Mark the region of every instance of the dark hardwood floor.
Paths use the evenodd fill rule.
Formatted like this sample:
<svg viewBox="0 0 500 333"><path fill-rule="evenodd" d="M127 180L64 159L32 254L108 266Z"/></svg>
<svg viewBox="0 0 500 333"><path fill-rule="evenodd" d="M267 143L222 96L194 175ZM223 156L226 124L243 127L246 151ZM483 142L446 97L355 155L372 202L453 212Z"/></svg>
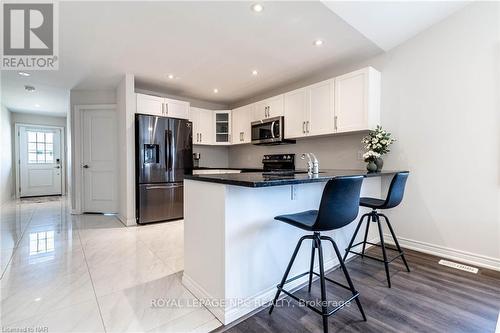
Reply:
<svg viewBox="0 0 500 333"><path fill-rule="evenodd" d="M438 262L441 258L405 249L406 257L412 271L407 273L400 259L394 261L391 265L391 273L392 289L387 287L383 264L367 259L356 258L346 264L355 286L360 292L360 299L368 318L367 323L363 321L354 302L329 318L329 332L422 332L471 333L475 332L494 333L500 309L500 272L483 269L474 274L439 265ZM235 325L218 330L232 333L267 332L322 332L322 321L319 315L291 300L290 304L275 308L272 315L268 315L268 308L264 308L259 312ZM348 297L348 291L327 282L328 299L337 300ZM307 287L301 289L294 294L307 299L320 299L319 281L315 281L311 295L307 291ZM339 268L326 275L340 282L345 280ZM374 247L369 250L370 254L376 254L378 249Z"/></svg>

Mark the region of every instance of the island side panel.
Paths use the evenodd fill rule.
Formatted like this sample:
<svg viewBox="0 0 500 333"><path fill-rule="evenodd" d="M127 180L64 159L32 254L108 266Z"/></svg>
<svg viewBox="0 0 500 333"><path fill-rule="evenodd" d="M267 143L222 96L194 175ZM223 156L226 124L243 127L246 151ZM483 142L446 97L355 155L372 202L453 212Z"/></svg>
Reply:
<svg viewBox="0 0 500 333"><path fill-rule="evenodd" d="M225 299L224 251L225 237L224 225L225 221L225 209L226 185L190 180L184 180L184 261L183 284L199 299L207 299L216 301ZM223 321L224 313L223 308L216 306L207 306L214 315Z"/></svg>
<svg viewBox="0 0 500 333"><path fill-rule="evenodd" d="M293 213L311 209L318 209L323 189L326 183L309 183L296 185L296 197L292 200L291 185L259 188L248 188L228 185L226 193L226 213L225 244L226 252L225 274L227 303L225 309L225 325L243 316L273 298L278 284L293 252L295 246L300 237L311 233L275 220L274 216ZM311 240L305 240L292 269L290 276L308 271L311 248ZM337 231L324 233L334 239L343 254L354 231L358 220ZM365 178L362 189L362 195L379 197L380 193L380 178ZM339 265L330 243L324 243L325 269ZM289 289L306 282L307 276L290 283ZM368 238L372 239L377 235L373 227ZM359 242L364 235L362 231L358 236ZM359 217L367 210L361 208ZM244 300L246 304L235 304ZM318 271L318 264L316 259L316 271Z"/></svg>

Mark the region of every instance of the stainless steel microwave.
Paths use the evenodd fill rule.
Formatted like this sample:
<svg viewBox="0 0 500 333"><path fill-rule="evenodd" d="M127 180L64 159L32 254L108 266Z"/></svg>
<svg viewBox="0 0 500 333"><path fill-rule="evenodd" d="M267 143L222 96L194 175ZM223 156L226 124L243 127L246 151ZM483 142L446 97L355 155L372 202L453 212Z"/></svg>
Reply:
<svg viewBox="0 0 500 333"><path fill-rule="evenodd" d="M295 143L295 140L288 140L284 139L284 119L283 115L278 117L270 118L258 121L252 122L251 125L251 143L259 145L273 145L289 143Z"/></svg>

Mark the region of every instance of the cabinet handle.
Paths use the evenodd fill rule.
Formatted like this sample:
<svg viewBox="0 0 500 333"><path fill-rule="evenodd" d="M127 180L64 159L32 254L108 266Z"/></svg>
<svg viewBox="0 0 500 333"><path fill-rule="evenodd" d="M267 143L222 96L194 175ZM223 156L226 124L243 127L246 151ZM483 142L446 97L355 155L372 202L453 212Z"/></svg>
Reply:
<svg viewBox="0 0 500 333"><path fill-rule="evenodd" d="M165 114L168 115L168 103L165 103Z"/></svg>
<svg viewBox="0 0 500 333"><path fill-rule="evenodd" d="M268 117L270 117L270 106L268 106Z"/></svg>
<svg viewBox="0 0 500 333"><path fill-rule="evenodd" d="M305 132L305 121L303 121L303 123L302 130L304 134Z"/></svg>
<svg viewBox="0 0 500 333"><path fill-rule="evenodd" d="M240 142L243 141L243 132L240 132Z"/></svg>
<svg viewBox="0 0 500 333"><path fill-rule="evenodd" d="M166 104L162 103L162 115L166 114L165 113L164 108L164 105Z"/></svg>
<svg viewBox="0 0 500 333"><path fill-rule="evenodd" d="M306 124L306 132L309 133L309 121L307 121Z"/></svg>
<svg viewBox="0 0 500 333"><path fill-rule="evenodd" d="M199 133L196 133L196 142L199 142Z"/></svg>
<svg viewBox="0 0 500 333"><path fill-rule="evenodd" d="M202 133L200 133L200 142L202 142Z"/></svg>
<svg viewBox="0 0 500 333"><path fill-rule="evenodd" d="M337 130L338 117L336 116L334 116L334 129Z"/></svg>

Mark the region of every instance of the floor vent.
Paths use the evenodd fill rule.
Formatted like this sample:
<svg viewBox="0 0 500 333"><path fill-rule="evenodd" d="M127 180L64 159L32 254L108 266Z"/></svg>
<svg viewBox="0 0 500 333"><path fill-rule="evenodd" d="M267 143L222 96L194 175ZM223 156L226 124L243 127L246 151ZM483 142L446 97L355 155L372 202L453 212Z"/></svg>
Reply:
<svg viewBox="0 0 500 333"><path fill-rule="evenodd" d="M439 263L441 265L465 271L476 274L478 273L478 269L474 267L469 266L462 264L446 260L440 260Z"/></svg>

